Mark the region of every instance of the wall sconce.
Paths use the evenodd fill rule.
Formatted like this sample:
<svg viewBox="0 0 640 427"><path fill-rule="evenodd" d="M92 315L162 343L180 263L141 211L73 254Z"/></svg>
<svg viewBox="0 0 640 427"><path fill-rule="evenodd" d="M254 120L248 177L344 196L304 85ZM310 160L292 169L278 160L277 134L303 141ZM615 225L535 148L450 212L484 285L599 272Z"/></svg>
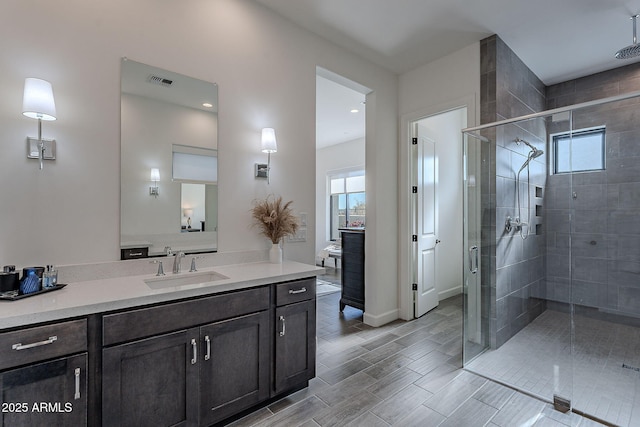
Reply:
<svg viewBox="0 0 640 427"><path fill-rule="evenodd" d="M35 78L26 78L25 82L23 100L23 115L38 120L38 139L27 137L28 151L27 158L38 158L40 162L40 170L43 170L43 160L55 160L55 140L42 140L42 120L49 121L56 120L56 112L55 103L53 95L52 85L47 81Z"/></svg>
<svg viewBox="0 0 640 427"><path fill-rule="evenodd" d="M256 178L267 178L269 184L270 182L270 154L277 152L277 146L275 132L274 128L263 128L262 130L261 151L268 154L268 162L266 165L257 163L255 165L255 174Z"/></svg>
<svg viewBox="0 0 640 427"><path fill-rule="evenodd" d="M150 174L150 180L155 183L154 184L154 185L149 187L149 194L154 196L157 198L159 194L158 182L160 179L159 169L157 168L152 168Z"/></svg>

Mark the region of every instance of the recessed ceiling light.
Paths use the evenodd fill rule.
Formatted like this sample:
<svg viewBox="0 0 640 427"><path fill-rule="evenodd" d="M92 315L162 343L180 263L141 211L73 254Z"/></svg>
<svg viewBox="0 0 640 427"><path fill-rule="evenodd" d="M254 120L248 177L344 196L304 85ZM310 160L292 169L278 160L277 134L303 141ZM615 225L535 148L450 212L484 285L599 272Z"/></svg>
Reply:
<svg viewBox="0 0 640 427"><path fill-rule="evenodd" d="M357 113L360 111L357 109L353 109L349 112L353 113Z"/></svg>
<svg viewBox="0 0 640 427"><path fill-rule="evenodd" d="M207 108L211 108L214 106L210 103L203 103L202 106Z"/></svg>

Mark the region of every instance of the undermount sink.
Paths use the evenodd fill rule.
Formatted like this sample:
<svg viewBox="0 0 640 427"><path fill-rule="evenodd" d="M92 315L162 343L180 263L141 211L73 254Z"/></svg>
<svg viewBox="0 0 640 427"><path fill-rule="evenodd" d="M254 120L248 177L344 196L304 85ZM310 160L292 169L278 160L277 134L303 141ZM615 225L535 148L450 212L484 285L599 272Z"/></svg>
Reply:
<svg viewBox="0 0 640 427"><path fill-rule="evenodd" d="M168 276L159 277L143 280L151 289L159 289L182 286L208 283L220 280L228 279L228 277L214 271L208 272L184 273Z"/></svg>

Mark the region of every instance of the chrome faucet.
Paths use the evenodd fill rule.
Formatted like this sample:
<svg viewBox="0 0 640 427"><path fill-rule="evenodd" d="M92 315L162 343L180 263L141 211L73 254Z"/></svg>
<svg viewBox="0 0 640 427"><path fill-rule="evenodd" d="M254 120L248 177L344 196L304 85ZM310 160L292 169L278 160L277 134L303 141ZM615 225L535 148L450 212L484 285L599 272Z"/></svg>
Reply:
<svg viewBox="0 0 640 427"><path fill-rule="evenodd" d="M174 256L173 273L176 274L181 272L181 258L185 258L185 253L181 251L178 251Z"/></svg>

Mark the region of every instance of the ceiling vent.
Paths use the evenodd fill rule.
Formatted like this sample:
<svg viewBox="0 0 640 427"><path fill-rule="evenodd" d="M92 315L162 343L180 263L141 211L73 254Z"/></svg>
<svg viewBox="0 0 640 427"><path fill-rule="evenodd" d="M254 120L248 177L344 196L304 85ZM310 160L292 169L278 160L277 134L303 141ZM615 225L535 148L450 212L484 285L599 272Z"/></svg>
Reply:
<svg viewBox="0 0 640 427"><path fill-rule="evenodd" d="M173 80L172 80L162 77L155 75L149 75L147 78L147 82L160 85L162 86L169 87L173 84Z"/></svg>

